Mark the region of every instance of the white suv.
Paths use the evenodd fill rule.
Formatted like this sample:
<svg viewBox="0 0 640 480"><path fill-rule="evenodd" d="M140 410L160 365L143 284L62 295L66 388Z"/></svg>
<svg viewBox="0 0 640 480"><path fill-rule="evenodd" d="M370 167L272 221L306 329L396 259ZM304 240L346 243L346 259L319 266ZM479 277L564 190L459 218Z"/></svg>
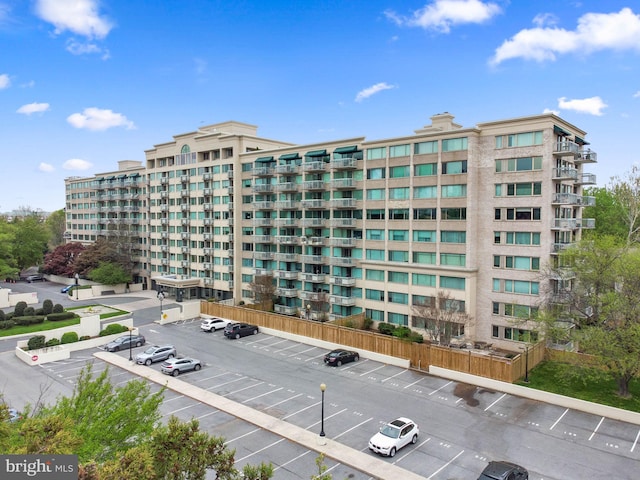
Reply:
<svg viewBox="0 0 640 480"><path fill-rule="evenodd" d="M203 318L200 326L202 330L208 332L220 330L225 328L228 324L233 322L229 320L217 317L212 317L210 318Z"/></svg>

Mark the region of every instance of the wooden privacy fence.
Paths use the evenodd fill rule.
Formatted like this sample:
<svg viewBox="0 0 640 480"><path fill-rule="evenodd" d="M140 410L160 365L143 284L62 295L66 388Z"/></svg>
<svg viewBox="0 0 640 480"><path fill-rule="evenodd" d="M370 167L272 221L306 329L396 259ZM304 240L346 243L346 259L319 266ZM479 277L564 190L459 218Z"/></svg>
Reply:
<svg viewBox="0 0 640 480"><path fill-rule="evenodd" d="M263 327L334 343L355 349L360 349L409 360L412 368L427 370L431 365L511 383L525 375L525 370L533 368L544 358L545 348L543 343L533 345L528 348L528 362L524 351L510 359L489 354L489 352L477 353L471 350L455 349L427 344L411 343L392 336L340 326L329 323L315 322L248 308L225 305L213 302L201 302L201 314L217 316L240 322L253 324Z"/></svg>

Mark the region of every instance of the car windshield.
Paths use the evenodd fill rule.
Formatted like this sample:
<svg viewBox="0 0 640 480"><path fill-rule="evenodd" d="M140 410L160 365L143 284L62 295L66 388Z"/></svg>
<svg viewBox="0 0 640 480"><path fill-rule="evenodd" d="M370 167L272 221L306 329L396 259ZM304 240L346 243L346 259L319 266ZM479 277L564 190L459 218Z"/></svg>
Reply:
<svg viewBox="0 0 640 480"><path fill-rule="evenodd" d="M128 337L120 337L116 339L115 338L114 343L122 343L128 340Z"/></svg>
<svg viewBox="0 0 640 480"><path fill-rule="evenodd" d="M148 349L144 351L144 353L149 354L155 353L156 349L156 347L152 347L148 348Z"/></svg>
<svg viewBox="0 0 640 480"><path fill-rule="evenodd" d="M381 433L386 436L395 439L399 437L400 433L400 429L397 428L391 425L387 424L380 430Z"/></svg>

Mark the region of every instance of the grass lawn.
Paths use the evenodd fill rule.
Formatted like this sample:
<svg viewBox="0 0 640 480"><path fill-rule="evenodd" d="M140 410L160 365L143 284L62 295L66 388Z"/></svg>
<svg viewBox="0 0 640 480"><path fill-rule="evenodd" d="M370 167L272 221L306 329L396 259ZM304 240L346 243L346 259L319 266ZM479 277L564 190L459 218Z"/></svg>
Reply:
<svg viewBox="0 0 640 480"><path fill-rule="evenodd" d="M541 363L529 372L529 384L525 383L521 380L514 383L519 385L537 389L610 406L633 411L640 412L640 379L632 380L629 387L631 398L623 398L617 395L618 388L616 382L612 378L593 375L588 378L586 382L565 373L572 366L554 361L546 361Z"/></svg>

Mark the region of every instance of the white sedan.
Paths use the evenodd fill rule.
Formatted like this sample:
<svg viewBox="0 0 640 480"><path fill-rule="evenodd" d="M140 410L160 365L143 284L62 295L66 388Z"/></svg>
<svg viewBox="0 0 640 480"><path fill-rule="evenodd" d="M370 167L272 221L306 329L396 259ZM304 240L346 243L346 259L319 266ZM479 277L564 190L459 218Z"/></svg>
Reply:
<svg viewBox="0 0 640 480"><path fill-rule="evenodd" d="M419 431L417 424L408 418L401 417L382 426L379 432L372 437L369 442L369 449L376 453L391 457L395 456L396 452L410 443L414 444L417 442Z"/></svg>

